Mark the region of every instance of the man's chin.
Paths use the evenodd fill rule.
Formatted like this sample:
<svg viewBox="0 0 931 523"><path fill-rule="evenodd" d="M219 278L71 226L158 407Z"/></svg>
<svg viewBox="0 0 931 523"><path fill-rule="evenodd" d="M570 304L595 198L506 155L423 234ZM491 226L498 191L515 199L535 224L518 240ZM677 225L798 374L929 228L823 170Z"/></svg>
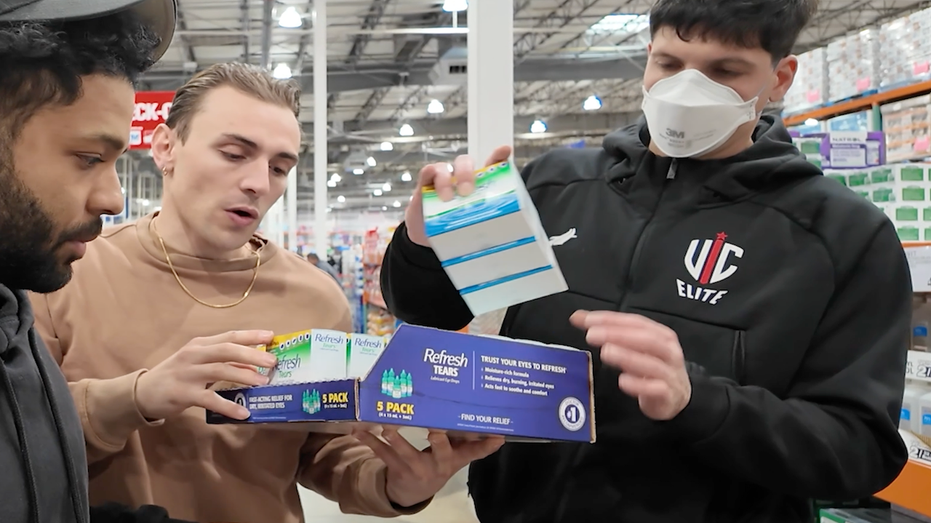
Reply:
<svg viewBox="0 0 931 523"><path fill-rule="evenodd" d="M53 293L61 289L71 281L73 275L73 271L70 264L66 264L42 269L34 269L22 271L17 271L12 274L5 275L3 284L14 289L30 291L41 294Z"/></svg>

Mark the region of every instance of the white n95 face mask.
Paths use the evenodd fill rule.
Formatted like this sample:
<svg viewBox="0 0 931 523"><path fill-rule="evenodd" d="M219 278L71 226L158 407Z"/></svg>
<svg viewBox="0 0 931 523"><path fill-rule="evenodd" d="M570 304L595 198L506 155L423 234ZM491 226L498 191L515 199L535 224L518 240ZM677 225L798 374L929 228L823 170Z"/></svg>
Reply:
<svg viewBox="0 0 931 523"><path fill-rule="evenodd" d="M650 132L651 139L662 153L674 158L686 158L699 156L715 149L728 140L736 131L738 127L757 118L756 104L759 96L746 101L733 89L715 82L696 69L686 69L674 75L656 82L649 91L644 86L642 107Z"/></svg>

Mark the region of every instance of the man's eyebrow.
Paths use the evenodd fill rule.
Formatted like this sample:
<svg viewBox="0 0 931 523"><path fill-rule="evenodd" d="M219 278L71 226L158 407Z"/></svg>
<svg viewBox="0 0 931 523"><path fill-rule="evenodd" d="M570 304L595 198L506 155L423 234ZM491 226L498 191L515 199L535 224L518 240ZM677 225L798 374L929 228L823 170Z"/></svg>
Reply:
<svg viewBox="0 0 931 523"><path fill-rule="evenodd" d="M719 59L713 60L712 59L711 63L718 66L728 66L749 67L753 67L754 64L748 60L740 57L727 57Z"/></svg>
<svg viewBox="0 0 931 523"><path fill-rule="evenodd" d="M127 143L127 139L123 139L111 134L100 133L94 134L85 137L86 140L104 144L109 149L123 153L128 149Z"/></svg>
<svg viewBox="0 0 931 523"><path fill-rule="evenodd" d="M248 148L253 149L258 149L259 147L256 142L245 137L244 136L232 133L224 133L222 136L227 139L235 141ZM287 152L280 152L275 155L278 157L292 161L296 163L299 160L297 155Z"/></svg>

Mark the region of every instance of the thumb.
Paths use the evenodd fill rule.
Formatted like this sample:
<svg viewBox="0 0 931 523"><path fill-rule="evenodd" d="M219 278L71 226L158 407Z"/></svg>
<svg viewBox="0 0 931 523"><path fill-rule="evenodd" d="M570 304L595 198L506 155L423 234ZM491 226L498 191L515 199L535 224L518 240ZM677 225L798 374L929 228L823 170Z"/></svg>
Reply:
<svg viewBox="0 0 931 523"><path fill-rule="evenodd" d="M510 158L513 149L509 146L505 145L497 148L493 151L486 161L485 165L486 167L494 164L506 161Z"/></svg>

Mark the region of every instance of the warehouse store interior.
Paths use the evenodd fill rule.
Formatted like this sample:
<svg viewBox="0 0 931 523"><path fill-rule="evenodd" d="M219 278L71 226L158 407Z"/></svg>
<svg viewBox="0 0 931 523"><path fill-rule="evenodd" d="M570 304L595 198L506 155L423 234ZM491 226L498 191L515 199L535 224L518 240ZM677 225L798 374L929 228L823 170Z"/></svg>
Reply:
<svg viewBox="0 0 931 523"><path fill-rule="evenodd" d="M168 52L139 82L131 149L119 162L126 202L124 214L105 218L109 226L134 220L160 208L161 179L148 150L152 130L168 115L174 90L211 63L237 61L257 64L303 85L301 120L305 136L300 163L290 175L288 190L262 223L261 233L296 253L315 253L334 268L354 309L355 331L388 336L398 325L385 306L378 283L383 253L410 199L419 169L431 162L451 162L462 153L484 159L496 145L513 144L517 167L553 148L599 147L606 134L634 122L640 116L641 80L649 39L648 0L571 0L180 0L179 26ZM915 287L915 314L901 429L913 456L898 480L874 498L842 506L826 500L821 522L918 521L931 516L931 355L928 343L931 308L924 293L931 293L931 38L931 7L915 0L821 0L820 9L798 42L799 70L786 99L767 110L782 116L800 150L829 176L877 204L894 223L909 256ZM463 473L456 477L425 512L398 521L475 523ZM337 505L303 490L307 523L358 523L376 518L342 515ZM501 314L480 316L468 328L469 332L495 333Z"/></svg>

